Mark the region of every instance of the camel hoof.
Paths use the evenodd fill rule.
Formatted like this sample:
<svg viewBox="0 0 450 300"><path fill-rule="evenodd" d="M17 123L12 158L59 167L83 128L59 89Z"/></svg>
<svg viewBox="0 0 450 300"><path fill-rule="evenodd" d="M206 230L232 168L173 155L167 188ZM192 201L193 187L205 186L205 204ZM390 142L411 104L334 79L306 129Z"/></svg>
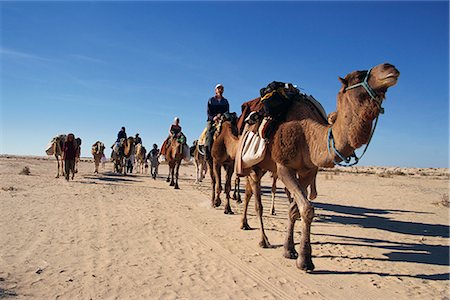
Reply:
<svg viewBox="0 0 450 300"><path fill-rule="evenodd" d="M174 189L180 189L178 185L175 185Z"/></svg>
<svg viewBox="0 0 450 300"><path fill-rule="evenodd" d="M222 200L218 199L214 202L214 207L220 207L221 203L221 201Z"/></svg>
<svg viewBox="0 0 450 300"><path fill-rule="evenodd" d="M275 216L276 214L275 210L273 210L270 212L272 213L270 214Z"/></svg>
<svg viewBox="0 0 450 300"><path fill-rule="evenodd" d="M297 268L306 272L313 271L315 267L311 259L304 259L300 257L299 257L296 262L296 264Z"/></svg>
<svg viewBox="0 0 450 300"><path fill-rule="evenodd" d="M290 259L296 259L298 258L298 254L297 251L293 250L286 250L283 255L285 258Z"/></svg>
<svg viewBox="0 0 450 300"><path fill-rule="evenodd" d="M224 214L227 214L234 215L234 213L231 209L231 207L230 209L229 207L225 209Z"/></svg>
<svg viewBox="0 0 450 300"><path fill-rule="evenodd" d="M311 194L309 197L310 200L313 200L317 198L317 194Z"/></svg>
<svg viewBox="0 0 450 300"><path fill-rule="evenodd" d="M167 177L166 182L170 182L170 179L168 178Z"/></svg>
<svg viewBox="0 0 450 300"><path fill-rule="evenodd" d="M241 225L240 229L245 230L252 230L252 228L247 224L249 223L245 223Z"/></svg>
<svg viewBox="0 0 450 300"><path fill-rule="evenodd" d="M259 246L262 248L268 248L270 247L270 243L265 239L264 239L259 242Z"/></svg>

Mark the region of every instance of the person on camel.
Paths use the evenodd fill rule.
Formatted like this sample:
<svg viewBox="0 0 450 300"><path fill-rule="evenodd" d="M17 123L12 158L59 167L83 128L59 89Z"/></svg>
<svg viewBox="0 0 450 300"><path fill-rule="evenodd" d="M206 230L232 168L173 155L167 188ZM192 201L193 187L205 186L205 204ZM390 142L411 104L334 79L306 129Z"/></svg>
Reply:
<svg viewBox="0 0 450 300"><path fill-rule="evenodd" d="M161 154L165 156L168 145L170 145L171 142L173 137L176 137L181 133L182 129L183 128L179 125L180 123L180 119L177 117L175 117L173 122L169 129L169 135L163 143L161 147Z"/></svg>
<svg viewBox="0 0 450 300"><path fill-rule="evenodd" d="M221 115L225 113L229 113L229 103L227 99L223 97L224 86L220 83L215 86L215 96L209 98L207 105L207 132L205 144L206 159L210 161L211 155L211 148L213 140L214 131L215 129L214 124Z"/></svg>
<svg viewBox="0 0 450 300"><path fill-rule="evenodd" d="M127 138L127 136L126 131L124 126L123 125L117 135L117 138L113 145L109 148L114 149L115 144L119 145L120 141L122 138L126 140ZM113 151L111 154L111 159L113 156Z"/></svg>
<svg viewBox="0 0 450 300"><path fill-rule="evenodd" d="M140 136L139 137L139 133L136 133L135 138L135 142L136 146L138 144L142 144L142 140Z"/></svg>

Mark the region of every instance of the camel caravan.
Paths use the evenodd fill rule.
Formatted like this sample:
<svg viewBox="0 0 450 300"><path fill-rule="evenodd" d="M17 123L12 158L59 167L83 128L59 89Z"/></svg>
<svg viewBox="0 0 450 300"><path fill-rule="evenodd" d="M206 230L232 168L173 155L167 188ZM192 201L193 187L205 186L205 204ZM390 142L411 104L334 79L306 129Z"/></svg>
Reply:
<svg viewBox="0 0 450 300"><path fill-rule="evenodd" d="M119 131L118 139L113 146L111 159L116 173L127 174L127 163L134 160L137 164L137 172L143 174L146 164L150 161L152 178L156 179L159 164L163 159L168 163L169 169L167 180L175 189L179 189L179 171L182 160L189 161L192 156L196 170L196 184L201 184L208 170L211 181L211 207L222 206L221 195L224 188L225 193L224 214L234 214L230 204L233 173L235 177L233 198L240 204L240 178L245 177L245 190L240 228L244 230L251 229L247 219L248 203L253 195L260 231L259 247L271 247L264 228L261 195L261 179L268 172L272 177L272 205L270 212L275 215L274 201L277 180L282 180L289 203L288 224L283 253L284 257L296 260L296 266L303 271L314 271L310 238L311 223L314 216L314 204L310 201L317 197L316 177L320 168L331 168L336 165L349 166L356 164L365 153L374 133L379 116L385 112L382 106L388 88L396 84L400 73L392 64L384 63L364 71L354 71L339 79L342 85L337 94L337 110L327 115L321 104L310 95L304 94L293 84L274 81L260 90L260 96L242 104L240 117L230 112L228 102L222 95L224 88L220 83L216 87L216 95L208 100L208 125L191 148L187 147L187 138L181 131L178 117L174 120L167 138L161 147L161 154L155 144L146 157L146 149L132 137L125 138ZM65 137L61 135L53 139L46 154L55 155L58 164L58 178L60 167L60 158ZM105 148L98 140L92 147L96 174ZM298 219L301 225L301 234L298 252L294 246L294 225ZM362 155L358 157L354 151L365 145ZM225 180L222 186L222 168L225 173Z"/></svg>

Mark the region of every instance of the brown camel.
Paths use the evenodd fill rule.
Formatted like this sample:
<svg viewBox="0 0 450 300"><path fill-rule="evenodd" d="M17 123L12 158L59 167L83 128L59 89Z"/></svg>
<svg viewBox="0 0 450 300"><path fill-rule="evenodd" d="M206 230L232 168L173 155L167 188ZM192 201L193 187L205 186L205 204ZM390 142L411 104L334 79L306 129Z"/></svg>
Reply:
<svg viewBox="0 0 450 300"><path fill-rule="evenodd" d="M105 147L103 143L99 141L97 141L92 145L91 152L92 153L94 160L95 168L94 173L98 173L100 171L98 171L101 160L104 155L104 151Z"/></svg>
<svg viewBox="0 0 450 300"><path fill-rule="evenodd" d="M236 123L237 119L235 113L234 113L221 116L216 131L214 135L214 139L211 150L211 158L208 162L212 185L212 194L211 203L213 207L217 207L221 205L220 195L222 191L221 176L221 168L223 167L226 173L225 189L226 201L224 212L226 214L233 214L230 204L231 181L234 170L234 164L239 140ZM239 181L235 182L238 186Z"/></svg>
<svg viewBox="0 0 450 300"><path fill-rule="evenodd" d="M388 88L396 84L400 73L392 64L380 64L368 71L355 71L340 79L342 86L337 96L337 113L333 125L329 125L314 109L302 102L297 101L292 104L284 120L276 131L268 146L264 160L251 168L251 172L247 179L246 190L255 195L256 205L261 226L261 239L260 246L269 247L269 243L264 231L262 220L261 187L261 178L266 169L276 173L293 196L294 200L289 207L288 217L289 221L286 238L284 245L284 256L288 258L297 258L296 264L299 269L310 271L314 269L310 239L310 229L312 220L314 216L314 207L307 197L306 186L314 180L319 167L331 167L352 155L356 149L369 142L372 134L373 122L381 112L381 105ZM300 216L301 228L300 250L298 254L294 247L294 241L293 234L295 222Z"/></svg>
<svg viewBox="0 0 450 300"><path fill-rule="evenodd" d="M118 143L113 146L112 157L111 155L114 165L114 171L118 173L123 173L123 175L126 175L127 169L125 165L125 161L130 158L130 156L134 154L134 139L133 137L129 137L126 139L122 138Z"/></svg>
<svg viewBox="0 0 450 300"><path fill-rule="evenodd" d="M171 139L169 146L166 151L166 159L168 163L169 167L169 172L166 182L170 182L170 186L174 186L175 189L179 189L178 180L179 174L179 170L182 160L184 158L184 148L186 144L186 138L183 133L179 133L179 134Z"/></svg>
<svg viewBox="0 0 450 300"><path fill-rule="evenodd" d="M60 174L64 177L64 160L62 159L63 155L63 146L67 136L62 134L53 138L51 142L51 149L47 149L47 154L52 155L54 155L57 161L57 173L56 178L59 178Z"/></svg>

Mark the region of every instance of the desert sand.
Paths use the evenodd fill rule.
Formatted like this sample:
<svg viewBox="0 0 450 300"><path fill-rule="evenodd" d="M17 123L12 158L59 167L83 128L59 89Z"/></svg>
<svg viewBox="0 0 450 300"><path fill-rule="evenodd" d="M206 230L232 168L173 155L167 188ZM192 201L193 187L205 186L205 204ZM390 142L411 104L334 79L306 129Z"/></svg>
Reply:
<svg viewBox="0 0 450 300"><path fill-rule="evenodd" d="M56 179L56 160L47 158L2 156L0 162L0 298L25 299L449 299L449 246L448 169L353 168L343 173L340 169L320 172L317 179L318 197L314 202L316 215L312 227L313 260L316 268L311 274L296 269L294 261L281 257L287 221L287 199L279 182L275 216L269 215L271 178L267 175L263 180L264 221L271 248L263 249L258 246L259 232L252 199L249 211L249 225L255 230L245 231L239 229L243 204L231 203L236 215L225 215L222 208L210 208L210 176L201 184L194 184L194 166L184 164L180 170L180 190L174 190L164 180L168 170L166 165L160 166L160 175L155 181L147 175L135 174L124 176L113 174L110 162L99 174L93 174L94 164L88 160L82 161L74 181L66 182L63 177ZM24 167L29 167L30 175L19 174ZM298 242L300 228L297 223L295 237Z"/></svg>

